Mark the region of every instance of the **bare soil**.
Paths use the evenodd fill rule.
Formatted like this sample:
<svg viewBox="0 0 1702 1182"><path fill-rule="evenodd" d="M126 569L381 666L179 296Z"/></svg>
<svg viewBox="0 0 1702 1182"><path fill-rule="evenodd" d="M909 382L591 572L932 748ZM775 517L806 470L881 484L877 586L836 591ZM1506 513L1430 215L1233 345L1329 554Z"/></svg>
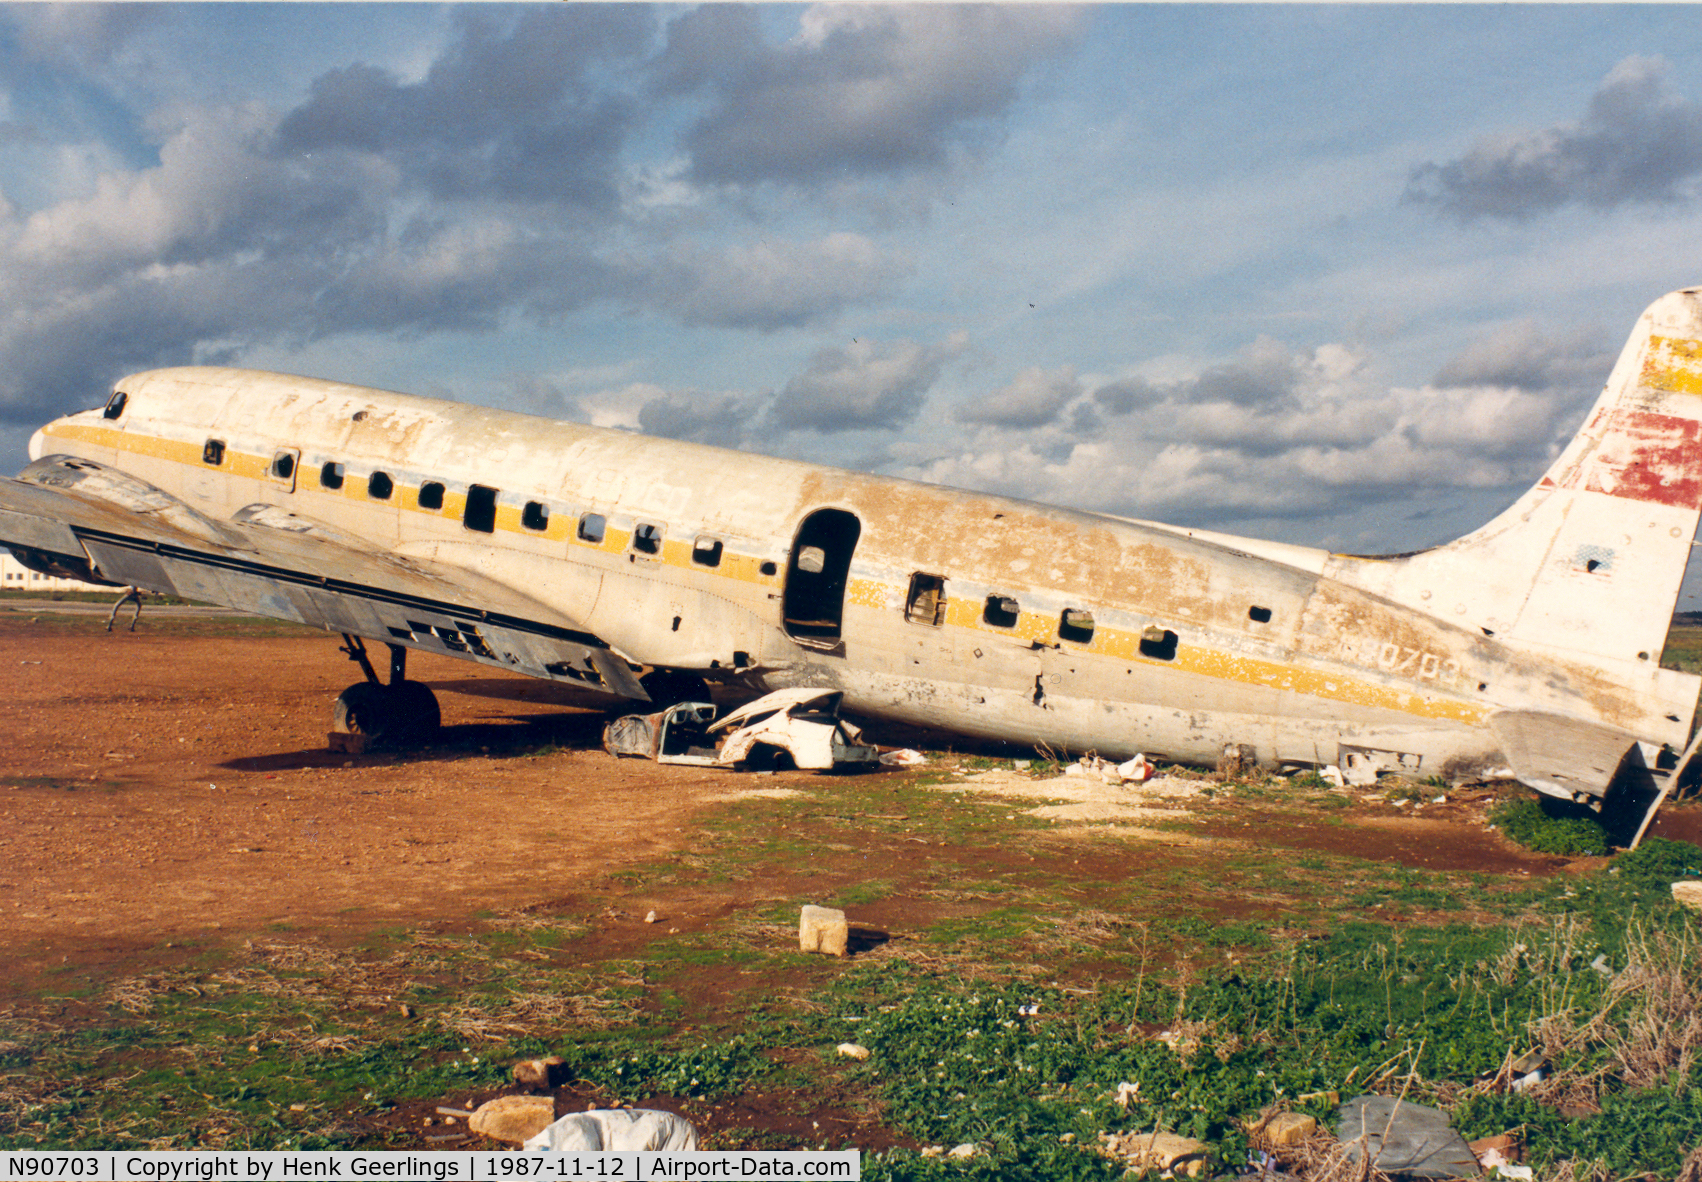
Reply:
<svg viewBox="0 0 1702 1182"><path fill-rule="evenodd" d="M1105 816L1048 816L1037 802L998 798L1001 808L1054 822L1029 840L942 847L888 824L825 843L804 881L761 875L687 886L631 885L621 871L690 853L711 811L748 792L809 792L817 777L795 771L758 776L613 759L599 747L604 716L563 706L548 685L414 653L408 674L436 690L446 724L441 743L421 752L345 755L326 749L331 701L360 674L329 636L270 625L213 625L146 616L138 632L103 632L101 619L45 616L0 621L0 1000L39 996L47 981L149 972L212 946L287 929L291 938L345 943L389 927L475 931L487 916L543 905L595 917L575 954L613 958L663 935L711 928L763 901L880 877L895 889L854 912L871 941L986 909L972 892L935 891L943 865L980 879L1044 869L1115 882L1128 853L1096 844ZM1538 875L1560 872L1566 863L1518 850L1482 826L1483 801L1459 800L1410 817L1364 803L1329 819L1244 823L1222 810L1144 832L1122 827L1184 861L1252 847L1335 853L1419 869ZM711 1109L662 1103L703 1124L755 1126L807 1136L837 1121L869 1148L893 1142L876 1120L822 1096L800 1109L795 1096L747 1096ZM687 1024L740 990L790 988L787 980L744 981L736 967L710 966L677 983ZM382 1123L440 1137L448 1132L425 1103L404 1105ZM1702 834L1702 813L1690 808L1662 818L1654 832L1693 840ZM557 1111L584 1107L587 1098L562 1091Z"/></svg>
<svg viewBox="0 0 1702 1182"><path fill-rule="evenodd" d="M610 758L599 747L603 716L550 704L549 686L519 678L470 676L466 663L415 655L408 674L433 685L444 711L444 742L422 753L345 755L326 749L331 702L360 673L329 636L275 636L258 639L159 635L145 625L135 634L20 623L0 629L0 822L0 919L14 976L66 960L98 962L186 937L284 926L306 935L370 929L376 924L463 919L479 911L518 908L675 849L692 814L742 788L726 771L675 768Z"/></svg>
<svg viewBox="0 0 1702 1182"><path fill-rule="evenodd" d="M808 790L813 775L783 772L764 777L613 759L600 749L601 716L554 703L551 686L417 653L408 675L432 685L444 710L444 741L427 751L352 755L330 752L325 744L332 699L360 673L329 636L282 630L256 636L174 635L152 620L134 634L43 619L0 626L0 877L0 921L13 980L62 963L114 961L187 938L285 927L308 936L370 930L376 925L451 922L607 887L620 868L686 849L699 812L749 790ZM1431 808L1422 816L1344 815L1338 824L1245 824L1218 814L1196 831L1201 838L1331 852L1425 869L1552 873L1561 862L1514 848L1481 825L1482 810L1469 804ZM880 841L883 876L940 854L919 843ZM732 883L725 898L700 896L672 925L724 915L752 888ZM976 849L975 861L989 871L1033 860L1033 851ZM1676 811L1653 831L1689 838L1697 819ZM826 861L862 862L871 850L841 851ZM1192 845L1198 838L1154 832L1155 840Z"/></svg>

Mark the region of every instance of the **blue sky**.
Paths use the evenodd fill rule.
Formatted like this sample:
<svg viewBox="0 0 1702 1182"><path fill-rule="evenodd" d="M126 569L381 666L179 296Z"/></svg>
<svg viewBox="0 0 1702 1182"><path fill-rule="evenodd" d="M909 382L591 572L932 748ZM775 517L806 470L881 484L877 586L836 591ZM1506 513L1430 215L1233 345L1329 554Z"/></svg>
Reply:
<svg viewBox="0 0 1702 1182"><path fill-rule="evenodd" d="M18 468L30 429L52 415L98 402L121 374L156 365L217 362L313 374L1144 517L1362 552L1414 549L1472 529L1534 480L1579 422L1641 309L1665 291L1702 282L1702 26L1689 6L723 6L303 4L0 6L0 462Z"/></svg>

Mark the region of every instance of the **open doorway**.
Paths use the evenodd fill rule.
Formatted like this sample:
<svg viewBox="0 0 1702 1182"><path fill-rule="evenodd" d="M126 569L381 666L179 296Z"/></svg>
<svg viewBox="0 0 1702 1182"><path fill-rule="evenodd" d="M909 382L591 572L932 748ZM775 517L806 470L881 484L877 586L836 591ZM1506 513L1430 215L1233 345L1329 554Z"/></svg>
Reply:
<svg viewBox="0 0 1702 1182"><path fill-rule="evenodd" d="M786 634L813 647L831 647L839 640L850 564L861 531L860 521L853 513L837 509L820 509L807 516L799 528L790 554L783 597L783 618Z"/></svg>

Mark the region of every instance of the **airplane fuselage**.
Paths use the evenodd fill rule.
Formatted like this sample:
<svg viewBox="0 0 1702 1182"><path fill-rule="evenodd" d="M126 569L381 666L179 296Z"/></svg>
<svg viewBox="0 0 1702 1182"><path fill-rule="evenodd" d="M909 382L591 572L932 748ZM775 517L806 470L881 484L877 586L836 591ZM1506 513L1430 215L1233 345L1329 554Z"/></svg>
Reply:
<svg viewBox="0 0 1702 1182"><path fill-rule="evenodd" d="M506 585L534 606L537 625L592 633L630 665L691 672L758 690L820 684L844 691L846 711L1012 743L1212 764L1233 744L1269 765L1337 763L1358 749L1421 775L1483 771L1502 760L1502 743L1484 723L1499 710L1589 719L1653 742L1681 748L1689 737L1698 681L1635 657L1585 659L1511 641L1373 593L1377 560L1185 531L1006 498L323 381L230 369L157 370L125 380L122 412L87 411L51 422L32 441L32 455L76 455L135 476L217 523L258 504L312 523L365 548ZM577 676L529 665L525 655L406 625L372 637L544 676ZM449 605L477 623L476 591ZM277 613L336 628L302 608Z"/></svg>

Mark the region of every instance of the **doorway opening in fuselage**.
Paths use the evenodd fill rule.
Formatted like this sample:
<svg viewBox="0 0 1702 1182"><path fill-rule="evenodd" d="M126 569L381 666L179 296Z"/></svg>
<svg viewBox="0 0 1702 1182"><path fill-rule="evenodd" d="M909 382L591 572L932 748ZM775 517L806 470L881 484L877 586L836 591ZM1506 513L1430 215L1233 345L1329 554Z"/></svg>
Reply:
<svg viewBox="0 0 1702 1182"><path fill-rule="evenodd" d="M783 623L788 636L812 647L833 647L840 638L849 569L861 529L860 520L850 512L837 509L819 509L803 519L790 553L783 596Z"/></svg>

